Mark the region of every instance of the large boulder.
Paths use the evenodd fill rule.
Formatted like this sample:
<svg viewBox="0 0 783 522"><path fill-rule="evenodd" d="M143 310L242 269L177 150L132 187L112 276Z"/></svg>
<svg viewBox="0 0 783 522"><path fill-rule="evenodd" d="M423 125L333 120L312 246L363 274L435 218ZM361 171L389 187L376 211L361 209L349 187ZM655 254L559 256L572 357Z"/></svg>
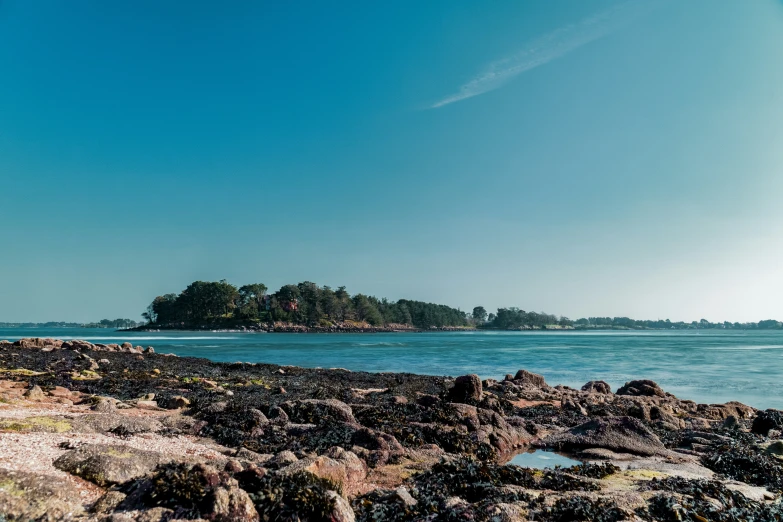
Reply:
<svg viewBox="0 0 783 522"><path fill-rule="evenodd" d="M658 384L651 380L636 380L625 383L626 384L617 390L617 395L638 396L649 396L666 397L665 393Z"/></svg>
<svg viewBox="0 0 783 522"><path fill-rule="evenodd" d="M639 420L631 417L609 417L595 419L574 427L567 431L549 436L543 442L548 446L559 449L572 450L590 448L603 448L622 453L630 453L647 456L662 454L666 453L666 449L657 436L652 432Z"/></svg>
<svg viewBox="0 0 783 522"><path fill-rule="evenodd" d="M127 446L115 445L101 445L97 444L83 446L64 454L54 461L54 466L61 470L78 476L103 487L122 483L143 476L155 469L157 465L172 460L158 453L135 449Z"/></svg>
<svg viewBox="0 0 783 522"><path fill-rule="evenodd" d="M449 400L456 403L477 402L481 400L483 396L482 383L478 375L474 374L461 376L456 378L454 386L449 390L448 395Z"/></svg>
<svg viewBox="0 0 783 522"><path fill-rule="evenodd" d="M531 385L537 387L543 387L547 386L545 379L542 375L533 373L523 369L519 369L515 376L513 380L517 383L526 384Z"/></svg>

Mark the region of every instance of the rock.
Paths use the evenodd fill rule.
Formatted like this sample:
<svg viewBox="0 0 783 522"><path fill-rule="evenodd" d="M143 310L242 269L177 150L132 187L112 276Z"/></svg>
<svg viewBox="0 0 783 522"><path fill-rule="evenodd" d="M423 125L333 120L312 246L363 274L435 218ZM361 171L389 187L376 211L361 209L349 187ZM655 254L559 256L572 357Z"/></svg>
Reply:
<svg viewBox="0 0 783 522"><path fill-rule="evenodd" d="M279 470L280 475L294 475L302 471L306 471L318 477L329 480L338 485L344 490L350 490L357 486L358 481L363 480L366 475L366 465L353 452L352 454L360 464L358 465L359 473L356 473L356 469L352 467L350 472L354 474L349 480L349 472L348 467L345 463L326 456L320 456L313 458L307 458L299 460Z"/></svg>
<svg viewBox="0 0 783 522"><path fill-rule="evenodd" d="M106 514L111 512L125 499L127 495L119 491L111 490L108 491L91 506L91 512L99 514Z"/></svg>
<svg viewBox="0 0 783 522"><path fill-rule="evenodd" d="M117 410L116 404L110 400L99 400L90 408L94 411L101 413L115 413Z"/></svg>
<svg viewBox="0 0 783 522"><path fill-rule="evenodd" d="M591 393L606 394L611 394L611 388L609 384L604 381L590 381L582 386L581 390L587 392Z"/></svg>
<svg viewBox="0 0 783 522"><path fill-rule="evenodd" d="M48 396L65 398L69 399L73 397L72 392L68 389L64 387L59 386L55 386L53 389L48 392Z"/></svg>
<svg viewBox="0 0 783 522"><path fill-rule="evenodd" d="M57 477L0 469L0 520L6 520L55 522L80 517L84 514L78 489L70 482Z"/></svg>
<svg viewBox="0 0 783 522"><path fill-rule="evenodd" d="M330 517L332 522L355 522L355 515L350 503L336 492L329 490L326 496L334 500L334 506Z"/></svg>
<svg viewBox="0 0 783 522"><path fill-rule="evenodd" d="M136 402L136 407L139 409L154 410L158 410L160 409L157 402L152 400L140 400Z"/></svg>
<svg viewBox="0 0 783 522"><path fill-rule="evenodd" d="M158 401L158 405L166 409L180 409L187 408L190 404L190 400L180 395L168 397Z"/></svg>
<svg viewBox="0 0 783 522"><path fill-rule="evenodd" d="M416 403L422 406L430 408L435 406L440 403L440 399L436 395L428 394L420 394L416 399Z"/></svg>
<svg viewBox="0 0 783 522"><path fill-rule="evenodd" d="M46 396L43 391L38 385L34 385L29 389L25 392L23 396L28 399L36 401L43 400Z"/></svg>
<svg viewBox="0 0 783 522"><path fill-rule="evenodd" d="M119 484L142 476L152 471L157 465L172 460L158 453L134 449L128 446L95 444L82 446L66 453L54 461L54 466L61 470L78 476L103 487L115 484Z"/></svg>
<svg viewBox="0 0 783 522"><path fill-rule="evenodd" d="M635 380L626 383L624 386L617 390L617 395L640 396L651 396L666 397L665 393L658 384L651 380Z"/></svg>
<svg viewBox="0 0 783 522"><path fill-rule="evenodd" d="M148 346L143 351L144 354L154 354L155 352L154 348L152 346Z"/></svg>
<svg viewBox="0 0 783 522"><path fill-rule="evenodd" d="M162 507L155 507L144 511L135 517L135 522L166 522L171 520L175 513L173 510Z"/></svg>
<svg viewBox="0 0 783 522"><path fill-rule="evenodd" d="M738 427L739 423L738 419L733 415L729 415L724 421L723 423L723 427L727 429L733 429L737 427Z"/></svg>
<svg viewBox="0 0 783 522"><path fill-rule="evenodd" d="M294 453L288 450L285 450L280 452L266 462L266 464L272 467L283 467L298 461L298 459Z"/></svg>
<svg viewBox="0 0 783 522"><path fill-rule="evenodd" d="M134 349L133 345L129 342L124 342L120 347L123 352L132 352L135 350Z"/></svg>
<svg viewBox="0 0 783 522"><path fill-rule="evenodd" d="M587 416L588 414L587 410L580 404L573 400L569 399L565 399L561 401L561 408L565 411L572 411L579 414L583 416Z"/></svg>
<svg viewBox="0 0 783 522"><path fill-rule="evenodd" d="M783 441L779 440L773 442L765 449L765 453L775 455L783 455Z"/></svg>
<svg viewBox="0 0 783 522"><path fill-rule="evenodd" d="M783 428L783 414L780 410L768 409L763 411L759 411L751 426L751 431L754 433L766 436L770 430Z"/></svg>
<svg viewBox="0 0 783 522"><path fill-rule="evenodd" d="M216 522L255 522L259 520L259 516L253 503L247 492L234 485L227 487L219 487L214 490L213 495L213 503L211 512L208 516L209 520Z"/></svg>
<svg viewBox="0 0 783 522"><path fill-rule="evenodd" d="M538 387L543 387L547 386L545 380L543 376L538 374L532 373L523 369L519 369L514 378L515 382L519 383L532 385Z"/></svg>
<svg viewBox="0 0 783 522"><path fill-rule="evenodd" d="M238 449L234 455L235 458L238 459L251 462L257 464L264 464L274 457L270 454L260 454L243 447Z"/></svg>
<svg viewBox="0 0 783 522"><path fill-rule="evenodd" d="M475 373L458 377L455 380L454 386L449 390L448 395L450 401L457 403L476 402L481 401L483 394L481 379Z"/></svg>
<svg viewBox="0 0 783 522"><path fill-rule="evenodd" d="M407 489L403 486L401 486L395 490L394 494L400 502L401 502L407 507L412 507L417 504L417 500L411 496Z"/></svg>
<svg viewBox="0 0 783 522"><path fill-rule="evenodd" d="M660 439L638 420L630 417L608 417L594 419L563 432L549 436L543 441L547 446L559 449L605 448L620 453L624 452L647 456L665 454L666 450Z"/></svg>
<svg viewBox="0 0 783 522"><path fill-rule="evenodd" d="M278 406L287 413L290 420L295 423L299 423L320 424L329 418L346 423L357 424L350 406L336 399L327 399L323 400L315 399L300 400L285 402Z"/></svg>

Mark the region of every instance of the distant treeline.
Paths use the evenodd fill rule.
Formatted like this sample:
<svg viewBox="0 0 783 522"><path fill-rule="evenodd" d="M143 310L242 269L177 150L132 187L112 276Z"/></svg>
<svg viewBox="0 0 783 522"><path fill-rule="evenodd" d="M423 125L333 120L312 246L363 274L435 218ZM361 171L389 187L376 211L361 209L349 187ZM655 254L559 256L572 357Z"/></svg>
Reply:
<svg viewBox="0 0 783 522"><path fill-rule="evenodd" d="M88 323L83 325L83 327L88 328L131 328L136 327L142 324L129 319L124 319L123 318L110 320L111 319L103 319L96 323Z"/></svg>
<svg viewBox="0 0 783 522"><path fill-rule="evenodd" d="M284 322L307 326L326 326L347 321L365 322L373 326L396 324L410 325L417 328L470 326L471 321L466 313L448 306L402 299L394 302L362 294L350 295L343 286L334 289L308 282L284 286L270 294L265 284L257 283L237 287L223 280L218 282L195 281L179 294L168 294L156 297L142 315L150 324L168 327L177 326L185 328L209 325L225 325Z"/></svg>
<svg viewBox="0 0 783 522"><path fill-rule="evenodd" d="M53 322L36 323L28 322L18 323L4 322L0 322L0 328L132 328L142 324L129 319L104 319L96 323Z"/></svg>
<svg viewBox="0 0 783 522"><path fill-rule="evenodd" d="M591 317L578 319L573 325L578 328L612 328L635 329L779 329L783 328L783 323L775 320L763 320L756 323L722 322L712 323L703 318L699 321L685 322L672 322L668 320L635 320L625 317Z"/></svg>

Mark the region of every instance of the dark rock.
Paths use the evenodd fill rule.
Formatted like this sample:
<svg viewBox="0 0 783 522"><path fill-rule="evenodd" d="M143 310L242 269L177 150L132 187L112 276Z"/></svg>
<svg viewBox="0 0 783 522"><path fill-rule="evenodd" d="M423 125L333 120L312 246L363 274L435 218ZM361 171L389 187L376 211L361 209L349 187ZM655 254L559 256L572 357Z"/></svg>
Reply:
<svg viewBox="0 0 783 522"><path fill-rule="evenodd" d="M104 487L114 484L119 484L142 476L150 472L159 464L171 460L158 453L139 450L127 446L113 445L86 445L66 453L54 461L54 466L59 469L78 476Z"/></svg>
<svg viewBox="0 0 783 522"><path fill-rule="evenodd" d="M581 390L592 393L607 394L611 394L611 388L609 384L604 381L590 381L582 386Z"/></svg>
<svg viewBox="0 0 783 522"><path fill-rule="evenodd" d="M483 394L481 379L475 374L461 376L456 378L454 386L449 390L448 395L449 401L457 403L476 402L481 401Z"/></svg>
<svg viewBox="0 0 783 522"><path fill-rule="evenodd" d="M572 428L567 431L547 437L543 442L548 446L561 449L605 448L620 453L625 452L648 456L666 453L665 448L657 436L638 420L630 417L609 417L595 419Z"/></svg>
<svg viewBox="0 0 783 522"><path fill-rule="evenodd" d="M349 405L335 399L306 399L295 401L285 402L279 405L282 410L286 412L291 422L302 423L319 424L329 419L350 423L357 423Z"/></svg>
<svg viewBox="0 0 783 522"><path fill-rule="evenodd" d="M665 393L658 384L651 380L634 380L627 383L617 391L617 395L638 396L651 396L666 397Z"/></svg>
<svg viewBox="0 0 783 522"><path fill-rule="evenodd" d="M180 409L187 408L190 404L190 400L183 396L179 395L176 395L163 398L158 401L158 406L167 409Z"/></svg>
<svg viewBox="0 0 783 522"><path fill-rule="evenodd" d="M422 394L416 398L416 403L422 406L430 408L436 406L440 402L440 398L434 395L430 394Z"/></svg>
<svg viewBox="0 0 783 522"><path fill-rule="evenodd" d="M771 429L779 429L783 428L783 411L771 409L758 412L758 413L751 426L751 431L754 433L766 436Z"/></svg>

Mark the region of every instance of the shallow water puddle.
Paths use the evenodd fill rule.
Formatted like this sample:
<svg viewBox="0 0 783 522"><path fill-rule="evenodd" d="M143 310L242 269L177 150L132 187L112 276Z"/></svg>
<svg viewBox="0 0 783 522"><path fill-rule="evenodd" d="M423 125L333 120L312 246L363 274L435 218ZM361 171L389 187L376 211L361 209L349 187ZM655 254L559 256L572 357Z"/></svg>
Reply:
<svg viewBox="0 0 783 522"><path fill-rule="evenodd" d="M552 469L558 466L565 467L569 467L582 464L582 462L551 451L538 449L533 451L519 454L512 458L507 464L512 464L524 467L538 469Z"/></svg>

